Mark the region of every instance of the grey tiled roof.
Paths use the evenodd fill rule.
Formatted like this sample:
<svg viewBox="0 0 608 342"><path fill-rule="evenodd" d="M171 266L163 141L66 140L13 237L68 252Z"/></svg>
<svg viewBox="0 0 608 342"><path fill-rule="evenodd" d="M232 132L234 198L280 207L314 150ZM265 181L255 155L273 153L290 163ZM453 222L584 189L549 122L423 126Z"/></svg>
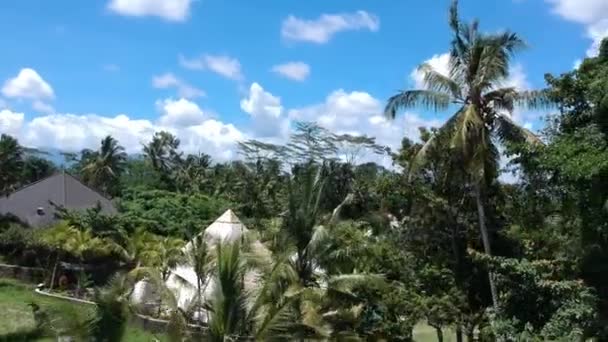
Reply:
<svg viewBox="0 0 608 342"><path fill-rule="evenodd" d="M0 214L5 215L10 214L15 216L25 223L33 227L44 227L56 221L55 214L55 209L51 202L58 206L77 210L91 208L100 205L103 214L113 214L117 212L111 201L82 183L74 177L64 172L62 172L26 186L18 190L6 197L0 197Z"/></svg>

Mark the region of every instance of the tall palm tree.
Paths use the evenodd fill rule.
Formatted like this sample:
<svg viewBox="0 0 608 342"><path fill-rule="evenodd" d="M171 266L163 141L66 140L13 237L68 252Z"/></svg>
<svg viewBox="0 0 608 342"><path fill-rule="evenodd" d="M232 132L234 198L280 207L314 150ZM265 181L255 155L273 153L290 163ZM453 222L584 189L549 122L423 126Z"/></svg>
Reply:
<svg viewBox="0 0 608 342"><path fill-rule="evenodd" d="M100 149L92 154L83 167L82 171L84 180L107 194L115 194L117 180L126 167L127 155L123 147L112 136L108 135L101 142Z"/></svg>
<svg viewBox="0 0 608 342"><path fill-rule="evenodd" d="M284 295L292 304L296 325L292 328L294 337L299 339L314 338L335 338L347 336L351 333L348 328L357 318L359 300L352 290L364 284L368 286L380 286L383 282L381 277L369 274L335 274L322 267L321 262L330 251L331 218L327 229L321 222L320 199L323 192L324 176L323 166L308 164L289 182L288 209L285 215L278 245L279 250L273 267L281 270L279 278L275 281L280 287L287 288ZM334 300L336 295L341 300ZM274 292L282 292L280 288Z"/></svg>
<svg viewBox="0 0 608 342"><path fill-rule="evenodd" d="M180 144L180 140L170 133L165 131L155 133L152 139L148 144L143 146L143 150L145 157L150 163L153 168L162 174L167 175L171 172L181 159L181 154L177 150Z"/></svg>
<svg viewBox="0 0 608 342"><path fill-rule="evenodd" d="M3 133L0 137L0 196L9 194L14 188L18 184L24 162L24 149L21 147L16 139Z"/></svg>
<svg viewBox="0 0 608 342"><path fill-rule="evenodd" d="M420 150L412 163L412 168L416 169L424 160L429 147L437 144L437 135L442 134L448 137L456 160L461 162L469 176L477 207L479 225L484 249L487 254L491 254L491 246L486 224L485 212L483 203L485 186L496 178L498 169L499 153L493 139L497 138L500 142L540 142L531 132L515 124L510 117L515 107L521 105L536 108L548 106L549 102L543 91L520 91L514 87L502 87L509 74L509 63L513 55L526 45L515 33L507 32L496 34L486 34L479 32L477 20L470 23L462 22L458 16L458 0L453 0L449 13L449 24L453 36L450 48L449 73L445 76L428 64L421 65L419 69L424 75L425 89L401 91L389 99L385 108L385 115L390 118L395 118L398 110L421 106L438 111L458 106L456 112ZM493 304L497 309L497 296L492 274L489 275Z"/></svg>

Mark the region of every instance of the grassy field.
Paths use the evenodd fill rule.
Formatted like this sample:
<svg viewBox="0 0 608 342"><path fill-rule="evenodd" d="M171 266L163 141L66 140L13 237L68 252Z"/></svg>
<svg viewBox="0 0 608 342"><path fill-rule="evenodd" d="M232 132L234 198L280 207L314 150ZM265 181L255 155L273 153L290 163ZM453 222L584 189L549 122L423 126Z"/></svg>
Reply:
<svg viewBox="0 0 608 342"><path fill-rule="evenodd" d="M0 278L0 341L56 341L52 338L31 338L28 334L34 331L35 324L32 311L28 304L33 302L45 309L57 314L65 324L69 324L82 322L92 315L92 307L89 305L79 305L56 299L42 296L33 292L33 287L28 285L23 284L11 279L6 279ZM126 333L125 341L143 342L156 341L157 337L149 333L133 327L129 327Z"/></svg>
<svg viewBox="0 0 608 342"><path fill-rule="evenodd" d="M44 338L32 339L26 334L33 332L35 324L32 311L28 304L33 302L48 310L58 313L66 321L72 323L86 320L92 313L92 307L88 305L80 305L52 298L44 297L33 292L33 287L11 279L0 278L0 342L7 341L32 341L45 342L56 341L52 338ZM415 342L433 342L437 341L435 330L422 322L414 328L414 338ZM148 342L163 338L130 326L126 332L125 341L142 342ZM444 342L455 342L455 336L450 330L444 330Z"/></svg>
<svg viewBox="0 0 608 342"><path fill-rule="evenodd" d="M420 323L415 326L413 333L413 338L415 342L434 342L438 341L435 329L428 325L424 323ZM444 338L444 342L456 342L456 336L454 332L450 329L443 329ZM464 340L466 341L466 337Z"/></svg>

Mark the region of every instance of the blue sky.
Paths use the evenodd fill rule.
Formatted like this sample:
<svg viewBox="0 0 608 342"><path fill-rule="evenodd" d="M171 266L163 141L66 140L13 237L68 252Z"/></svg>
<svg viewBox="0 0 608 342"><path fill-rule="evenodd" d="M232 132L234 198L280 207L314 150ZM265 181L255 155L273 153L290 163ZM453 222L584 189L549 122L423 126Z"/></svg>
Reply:
<svg viewBox="0 0 608 342"><path fill-rule="evenodd" d="M283 142L294 120L316 120L334 131L374 135L382 143L396 147L404 134L416 138L417 125L439 125L445 115L412 110L393 122L384 121L380 112L385 100L397 90L416 86L415 67L426 60L441 68L449 40L447 21L448 0L304 1L136 0L20 0L0 1L0 29L3 33L3 51L0 66L0 131L15 135L26 145L71 150L96 146L103 135L112 134L131 152L137 151L153 132L165 128L182 138L184 150L207 152L219 160L234 158L234 141L250 137ZM542 87L544 72L559 73L572 69L576 61L594 53L593 45L608 33L608 0L461 0L461 16L467 19L480 18L483 31L497 31L508 28L520 34L531 47L517 57L509 83L524 88ZM515 119L533 128L540 128L539 113L518 112Z"/></svg>

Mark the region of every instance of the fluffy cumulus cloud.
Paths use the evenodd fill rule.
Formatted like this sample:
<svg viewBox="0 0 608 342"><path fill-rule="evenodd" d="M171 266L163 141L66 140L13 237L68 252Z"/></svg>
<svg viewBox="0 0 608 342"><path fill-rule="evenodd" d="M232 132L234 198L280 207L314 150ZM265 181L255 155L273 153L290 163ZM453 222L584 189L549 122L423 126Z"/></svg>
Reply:
<svg viewBox="0 0 608 342"><path fill-rule="evenodd" d="M225 55L215 55L206 54L192 58L188 58L180 54L178 58L181 66L187 69L194 70L209 70L229 79L235 80L239 80L243 79L241 68L241 65L238 59Z"/></svg>
<svg viewBox="0 0 608 342"><path fill-rule="evenodd" d="M290 15L283 21L281 32L283 38L293 41L302 41L320 44L327 43L336 34L340 32L352 30L366 30L374 32L379 30L380 23L379 19L376 15L363 11L358 11L353 13L323 14L318 19L303 19Z"/></svg>
<svg viewBox="0 0 608 342"><path fill-rule="evenodd" d="M553 6L553 11L567 20L580 23L586 26L588 37L592 40L592 44L587 52L588 56L597 56L600 43L603 38L608 37L608 1L604 0L545 0Z"/></svg>
<svg viewBox="0 0 608 342"><path fill-rule="evenodd" d="M160 75L153 77L152 84L155 88L162 89L175 88L177 91L179 96L186 98L193 98L198 97L205 96L205 92L202 90L197 88L178 78L172 73L167 73Z"/></svg>
<svg viewBox="0 0 608 342"><path fill-rule="evenodd" d="M186 20L190 12L190 8L193 1L191 0L111 0L108 4L108 8L112 11L120 15L137 17L154 16L170 21L182 21Z"/></svg>
<svg viewBox="0 0 608 342"><path fill-rule="evenodd" d="M246 98L242 99L240 103L241 109L246 113L250 115L252 120L252 127L253 135L259 138L284 138L287 134L289 126L289 121L284 115L284 110L280 98L267 91L259 84L254 82L250 87Z"/></svg>
<svg viewBox="0 0 608 342"><path fill-rule="evenodd" d="M161 114L158 120L134 119L124 114L113 116L107 116L96 114L80 114L60 113L38 116L28 121L24 120L24 114L5 110L0 111L0 131L16 136L24 145L29 146L58 149L68 151L77 151L83 148L98 148L100 140L107 135L113 135L129 153L139 153L143 144L148 142L155 132L163 130L168 131L179 137L182 142L181 148L187 152L204 152L209 154L217 160L228 160L236 157L236 142L246 138L244 134L234 126L209 117L194 103L184 99L175 100L168 99L156 102Z"/></svg>
<svg viewBox="0 0 608 342"><path fill-rule="evenodd" d="M444 75L448 75L449 71L449 53L435 55L423 63L428 64L436 71ZM425 86L424 78L424 74L418 67L411 71L410 75L414 82L417 89L423 89Z"/></svg>
<svg viewBox="0 0 608 342"><path fill-rule="evenodd" d="M0 132L11 135L17 135L22 127L24 120L24 113L18 113L7 109L0 110Z"/></svg>
<svg viewBox="0 0 608 342"><path fill-rule="evenodd" d="M383 101L379 100L366 92L358 91L348 92L340 89L329 94L323 103L301 108L289 110L290 119L295 120L316 121L324 127L336 133L345 134L368 135L376 138L378 143L394 149L398 148L403 137L407 136L412 139L419 139L419 127L435 127L441 124L443 120L433 119L426 119L414 113L407 112L393 120L386 119L383 114ZM391 164L387 159L381 162Z"/></svg>
<svg viewBox="0 0 608 342"><path fill-rule="evenodd" d="M178 100L168 99L157 101L156 105L163 114L159 121L162 126L184 127L198 125L205 121L206 116L201 108L194 102L182 98Z"/></svg>
<svg viewBox="0 0 608 342"><path fill-rule="evenodd" d="M39 113L43 113L50 114L55 112L55 111L54 107L47 103L37 100L32 103L32 108Z"/></svg>
<svg viewBox="0 0 608 342"><path fill-rule="evenodd" d="M55 95L53 90L49 83L46 82L34 69L28 68L22 68L15 77L6 80L2 88L2 94L8 98L22 98L34 100L53 99Z"/></svg>
<svg viewBox="0 0 608 342"><path fill-rule="evenodd" d="M276 65L272 68L273 72L278 74L286 78L297 81L303 81L309 77L310 71L310 66L303 62L290 62L282 64Z"/></svg>

